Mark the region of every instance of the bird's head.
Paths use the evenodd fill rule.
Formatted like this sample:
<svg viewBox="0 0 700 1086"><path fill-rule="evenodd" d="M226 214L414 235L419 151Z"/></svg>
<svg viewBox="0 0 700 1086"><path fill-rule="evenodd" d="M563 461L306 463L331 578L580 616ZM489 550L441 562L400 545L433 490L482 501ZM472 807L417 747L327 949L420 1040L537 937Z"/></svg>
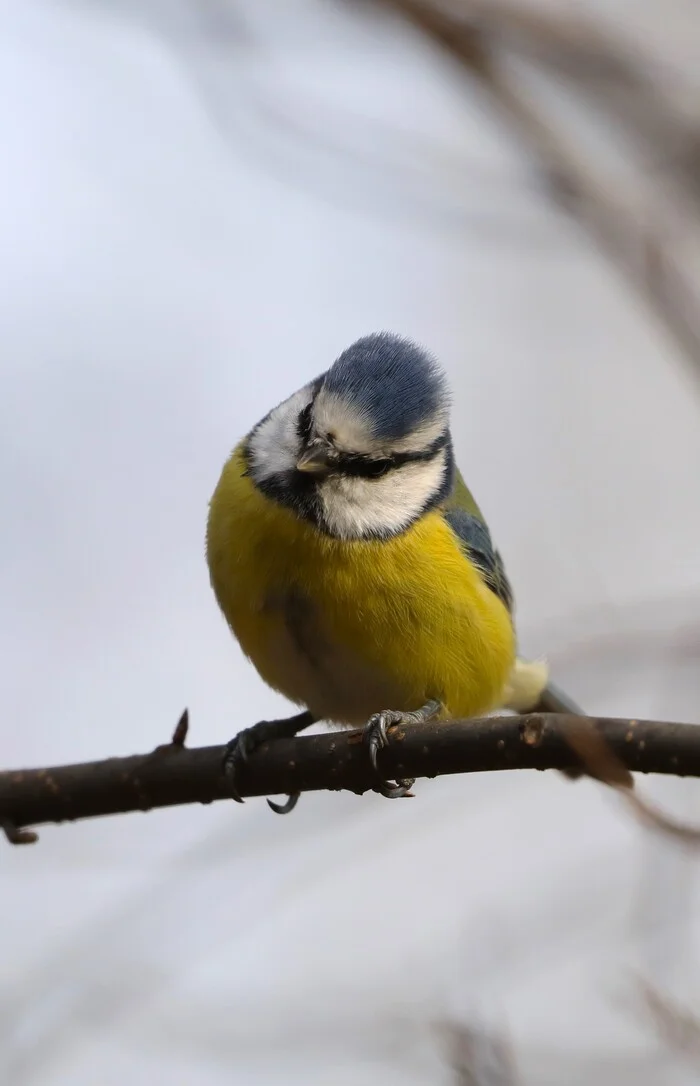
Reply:
<svg viewBox="0 0 700 1086"><path fill-rule="evenodd" d="M452 483L453 465L449 428L449 396L445 376L433 358L416 344L387 332L362 337L343 352L326 373L299 391L268 415L253 431L247 444L251 475L260 488L310 518L331 535L347 539L390 536L405 529L444 496Z"/></svg>

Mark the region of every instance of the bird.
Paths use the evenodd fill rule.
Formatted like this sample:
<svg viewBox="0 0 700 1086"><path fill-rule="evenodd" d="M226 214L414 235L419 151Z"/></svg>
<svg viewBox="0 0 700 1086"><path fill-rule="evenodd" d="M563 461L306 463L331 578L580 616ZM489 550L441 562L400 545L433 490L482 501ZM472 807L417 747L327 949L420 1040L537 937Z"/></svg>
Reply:
<svg viewBox="0 0 700 1086"><path fill-rule="evenodd" d="M209 504L205 552L214 595L231 631L263 680L302 710L287 719L260 722L240 732L228 744L224 763L232 797L242 803L238 785L248 757L261 743L292 736L318 721L341 727L362 727L376 790L389 799L406 796L413 780L385 781L378 767L378 752L390 743L391 726L479 716L500 708L523 712L537 706L579 712L550 682L547 662L523 660L517 652L513 590L483 515L456 465L450 425L451 395L444 369L429 351L409 338L387 331L363 335L340 354L324 373L303 385L266 414L237 445L224 465ZM289 813L299 797L294 792L283 805L267 801L275 813Z"/></svg>

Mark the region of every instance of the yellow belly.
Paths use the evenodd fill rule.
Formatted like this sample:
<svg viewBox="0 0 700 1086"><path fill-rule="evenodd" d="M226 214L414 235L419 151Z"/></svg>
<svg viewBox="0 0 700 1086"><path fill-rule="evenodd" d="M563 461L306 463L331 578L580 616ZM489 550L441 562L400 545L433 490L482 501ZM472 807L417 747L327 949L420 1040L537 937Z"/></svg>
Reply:
<svg viewBox="0 0 700 1086"><path fill-rule="evenodd" d="M244 464L239 449L226 464L211 502L207 533L207 556L214 592L231 629L263 679L294 702L308 707L319 719L356 727L380 709L414 710L433 697L443 702L446 717L472 716L498 706L515 660L514 634L509 613L464 556L453 533L439 513L429 513L405 533L387 541L339 541L326 536L287 509L265 498L243 474Z"/></svg>

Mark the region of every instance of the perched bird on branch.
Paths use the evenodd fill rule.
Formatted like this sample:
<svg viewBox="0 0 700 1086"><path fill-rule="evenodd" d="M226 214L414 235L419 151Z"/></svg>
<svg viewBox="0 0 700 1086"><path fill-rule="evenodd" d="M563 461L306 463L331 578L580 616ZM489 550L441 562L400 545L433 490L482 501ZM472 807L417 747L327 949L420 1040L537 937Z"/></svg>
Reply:
<svg viewBox="0 0 700 1086"><path fill-rule="evenodd" d="M406 794L413 781L384 782L378 768L377 753L391 741L387 728L421 721L475 716L501 707L524 711L539 703L549 680L546 664L517 658L511 587L484 518L455 465L449 425L450 398L445 377L437 362L421 347L396 335L380 332L360 339L343 352L328 370L270 411L237 447L225 465L211 501L207 529L207 558L215 596L237 640L264 680L304 710L288 720L264 721L242 732L229 743L226 765L234 798L240 799L235 783L248 755L262 742L290 736L317 721L352 727L364 725L368 754L377 775L377 790L393 799ZM295 796L273 809L284 814L297 802Z"/></svg>

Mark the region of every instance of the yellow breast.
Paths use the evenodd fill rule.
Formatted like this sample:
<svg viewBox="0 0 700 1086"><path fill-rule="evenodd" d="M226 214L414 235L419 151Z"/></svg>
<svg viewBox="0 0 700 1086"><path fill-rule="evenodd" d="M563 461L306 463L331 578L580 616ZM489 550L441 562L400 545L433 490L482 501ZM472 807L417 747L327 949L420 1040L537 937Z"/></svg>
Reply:
<svg viewBox="0 0 700 1086"><path fill-rule="evenodd" d="M244 462L239 448L226 464L211 501L207 532L207 556L213 588L220 606L242 648L267 683L294 702L308 707L320 719L357 727L379 709L414 710L433 697L441 700L449 717L477 715L498 705L515 660L514 634L509 613L464 556L454 534L438 512L429 513L406 532L387 541L343 541L330 538L286 508L264 497L244 473Z"/></svg>

